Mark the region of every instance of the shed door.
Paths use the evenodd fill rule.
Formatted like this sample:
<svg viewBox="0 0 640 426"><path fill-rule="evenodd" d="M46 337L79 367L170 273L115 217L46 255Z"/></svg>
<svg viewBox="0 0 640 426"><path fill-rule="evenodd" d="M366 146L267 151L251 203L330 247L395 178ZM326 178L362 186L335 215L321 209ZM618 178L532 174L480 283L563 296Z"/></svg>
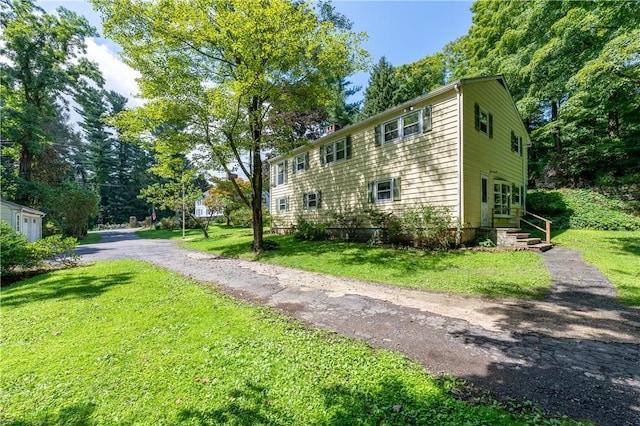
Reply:
<svg viewBox="0 0 640 426"><path fill-rule="evenodd" d="M39 220L35 218L31 218L30 236L29 237L30 241L35 241L40 238L40 227L38 222Z"/></svg>
<svg viewBox="0 0 640 426"><path fill-rule="evenodd" d="M490 227L490 213L488 199L489 199L488 192L489 188L488 177L485 175L481 175L481 196L480 205L481 223L481 227Z"/></svg>

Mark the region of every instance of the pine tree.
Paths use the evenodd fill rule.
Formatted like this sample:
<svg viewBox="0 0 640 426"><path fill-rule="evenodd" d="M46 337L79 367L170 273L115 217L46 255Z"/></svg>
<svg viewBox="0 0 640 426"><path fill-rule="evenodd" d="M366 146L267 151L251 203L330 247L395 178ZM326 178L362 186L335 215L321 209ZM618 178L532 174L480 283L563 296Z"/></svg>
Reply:
<svg viewBox="0 0 640 426"><path fill-rule="evenodd" d="M362 115L364 119L386 110L396 105L397 101L398 83L395 77L395 68L383 56L378 63L374 66L370 76L368 86L365 91Z"/></svg>

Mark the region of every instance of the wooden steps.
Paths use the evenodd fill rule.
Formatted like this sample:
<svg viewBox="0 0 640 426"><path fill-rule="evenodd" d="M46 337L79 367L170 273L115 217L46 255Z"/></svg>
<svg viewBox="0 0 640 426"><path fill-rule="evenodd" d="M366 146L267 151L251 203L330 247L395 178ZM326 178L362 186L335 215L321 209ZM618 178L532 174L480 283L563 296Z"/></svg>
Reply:
<svg viewBox="0 0 640 426"><path fill-rule="evenodd" d="M540 238L531 238L529 233L525 233L518 231L514 232L508 232L507 237L513 244L516 248L520 248L533 251L544 252L552 248L553 246L551 243L542 242Z"/></svg>

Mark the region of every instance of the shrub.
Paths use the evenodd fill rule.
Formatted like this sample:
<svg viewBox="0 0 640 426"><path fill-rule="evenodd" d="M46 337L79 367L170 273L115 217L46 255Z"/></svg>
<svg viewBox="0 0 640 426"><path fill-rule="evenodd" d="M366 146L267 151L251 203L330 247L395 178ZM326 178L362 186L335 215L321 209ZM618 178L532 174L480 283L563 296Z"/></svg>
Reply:
<svg viewBox="0 0 640 426"><path fill-rule="evenodd" d="M160 220L156 225L157 229L173 230L177 228L178 226L178 220L174 217L165 217Z"/></svg>
<svg viewBox="0 0 640 426"><path fill-rule="evenodd" d="M1 274L3 277L11 273L17 267L29 267L33 266L33 258L30 244L24 235L16 231L7 222L0 222L0 251L2 255L2 260L0 263Z"/></svg>
<svg viewBox="0 0 640 426"><path fill-rule="evenodd" d="M316 241L325 240L327 237L327 231L325 225L308 221L301 217L298 217L297 220L296 229L294 233L294 238L301 240L310 241Z"/></svg>
<svg viewBox="0 0 640 426"><path fill-rule="evenodd" d="M252 227L252 211L248 207L244 206L240 208L235 209L231 212L229 217L230 219L230 225L234 226L243 227Z"/></svg>
<svg viewBox="0 0 640 426"><path fill-rule="evenodd" d="M68 265L75 265L78 257L74 252L77 242L76 238L70 237L64 238L60 235L54 235L30 243L23 234L16 231L6 222L0 222L0 250L2 254L1 273L2 277L12 274L17 268L26 269L41 266L45 260L56 263Z"/></svg>
<svg viewBox="0 0 640 426"><path fill-rule="evenodd" d="M421 247L433 249L439 249L448 248L455 243L455 236L451 229L452 223L452 219L445 208L433 206L423 206L418 209L406 211L401 217L402 231L404 235L408 236L415 247Z"/></svg>

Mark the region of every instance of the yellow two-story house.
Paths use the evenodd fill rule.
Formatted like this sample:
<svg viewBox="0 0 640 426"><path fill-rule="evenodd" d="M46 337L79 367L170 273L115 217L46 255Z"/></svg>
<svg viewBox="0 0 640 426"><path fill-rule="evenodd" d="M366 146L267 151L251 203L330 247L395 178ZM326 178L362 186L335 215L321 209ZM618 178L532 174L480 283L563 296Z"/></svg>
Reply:
<svg viewBox="0 0 640 426"><path fill-rule="evenodd" d="M478 229L516 226L524 206L527 182L527 148L530 144L527 132L502 75L458 80L351 126L331 132L312 143L270 160L270 209L274 232L283 232L291 228L299 217L336 227L332 220L336 213L374 210L398 213L428 205L446 207L452 219L452 228L458 229L460 242L475 239Z"/></svg>

